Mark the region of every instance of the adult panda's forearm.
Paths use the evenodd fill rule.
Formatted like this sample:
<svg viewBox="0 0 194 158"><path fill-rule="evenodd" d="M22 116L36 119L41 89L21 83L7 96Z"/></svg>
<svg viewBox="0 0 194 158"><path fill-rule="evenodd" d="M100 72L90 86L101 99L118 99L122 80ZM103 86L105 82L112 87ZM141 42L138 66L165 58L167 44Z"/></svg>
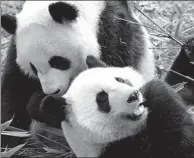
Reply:
<svg viewBox="0 0 194 158"><path fill-rule="evenodd" d="M1 115L2 122L8 121L10 119L14 116L14 120L13 120L11 125L17 127L17 128L28 129L29 124L30 126L31 119L26 110L26 106L30 97L31 97L32 93L37 90L40 86L40 84L35 80L29 78L23 74L20 69L16 62L16 48L14 39L14 35L10 42L10 44L7 53L6 61L2 75L1 80L1 103L2 117Z"/></svg>
<svg viewBox="0 0 194 158"><path fill-rule="evenodd" d="M37 121L44 123L46 123L48 125L53 126L51 127L61 128L61 121L58 120L58 115L52 115L52 113L50 113L41 108L41 104L44 99L44 98L48 95L44 94L42 90L35 92L31 97L27 106L27 110L30 116ZM54 104L52 106L53 111L54 110L56 109L56 108Z"/></svg>
<svg viewBox="0 0 194 158"><path fill-rule="evenodd" d="M155 157L160 158L174 158L185 157L188 155L194 155L194 122L192 119L192 115L188 113L188 110L185 105L183 101L178 94L173 91L173 89L163 82L158 80L154 80L150 82L145 86L145 97L147 101L147 105L150 110L147 121L148 138L152 145L150 149Z"/></svg>

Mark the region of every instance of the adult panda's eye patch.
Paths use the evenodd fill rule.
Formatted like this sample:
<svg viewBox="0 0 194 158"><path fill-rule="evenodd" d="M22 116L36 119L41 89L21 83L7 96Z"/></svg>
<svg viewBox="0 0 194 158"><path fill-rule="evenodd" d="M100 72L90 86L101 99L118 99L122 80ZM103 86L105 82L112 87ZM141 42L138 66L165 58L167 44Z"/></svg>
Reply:
<svg viewBox="0 0 194 158"><path fill-rule="evenodd" d="M66 70L70 68L70 66L71 62L66 58L58 56L53 56L49 61L50 66L53 68L61 70Z"/></svg>
<svg viewBox="0 0 194 158"><path fill-rule="evenodd" d="M35 66L30 62L30 66L33 72L37 75L38 72Z"/></svg>

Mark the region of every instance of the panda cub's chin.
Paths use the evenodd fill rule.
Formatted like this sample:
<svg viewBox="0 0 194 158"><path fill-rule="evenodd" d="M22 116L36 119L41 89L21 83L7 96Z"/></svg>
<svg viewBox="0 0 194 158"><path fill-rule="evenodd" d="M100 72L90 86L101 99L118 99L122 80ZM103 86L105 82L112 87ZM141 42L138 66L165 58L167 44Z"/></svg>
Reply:
<svg viewBox="0 0 194 158"><path fill-rule="evenodd" d="M138 106L133 112L133 114L137 116L137 117L142 116L145 111L145 107L142 105L138 105Z"/></svg>
<svg viewBox="0 0 194 158"><path fill-rule="evenodd" d="M147 111L146 113L147 109L142 105L137 105L139 106L135 108L131 114L126 114L128 113L124 114L121 115L122 119L126 120L126 121L130 120L128 121L141 121L142 118L144 121L145 117L142 117L147 115Z"/></svg>

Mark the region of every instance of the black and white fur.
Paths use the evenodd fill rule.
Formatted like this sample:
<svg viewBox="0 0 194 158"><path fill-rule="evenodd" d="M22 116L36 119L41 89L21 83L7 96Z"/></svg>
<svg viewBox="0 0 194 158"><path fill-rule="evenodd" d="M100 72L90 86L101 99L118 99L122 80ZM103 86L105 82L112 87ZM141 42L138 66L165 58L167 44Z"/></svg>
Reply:
<svg viewBox="0 0 194 158"><path fill-rule="evenodd" d="M191 38L183 45L180 52L173 63L171 67L171 69L185 76L190 77L193 81L192 81L181 76L171 71L168 72L166 78L165 76L165 80L168 84L172 85L175 85L182 82L187 82L184 89L182 89L179 93L184 100L189 104L190 104L194 105L194 43L194 38Z"/></svg>
<svg viewBox="0 0 194 158"><path fill-rule="evenodd" d="M31 119L25 108L33 94L42 89L45 94L51 94L55 93L61 95L65 93L68 88L70 83L79 73L87 68L85 61L87 55L92 55L99 58L109 66L116 66L120 67L131 66L143 75L143 78L147 81L151 80L154 76L154 60L152 52L148 49L149 45L149 41L144 27L140 25L133 25L121 20L115 19L115 16L137 23L140 23L128 6L127 1L39 1L26 1L21 12L15 16L3 15L1 18L1 24L3 28L13 35L8 53L5 69L2 75L2 122L8 121L15 113L14 126L21 128L27 129Z"/></svg>
<svg viewBox="0 0 194 158"><path fill-rule="evenodd" d="M52 115L61 117L63 133L69 145L75 153L77 157L98 157L113 158L122 157L145 158L193 158L194 154L194 116L189 112L181 98L166 84L159 80L153 80L147 83L143 87L142 77L137 72L130 68L93 68L82 72L72 83L66 94L60 98L53 95L45 97L42 103L41 108Z"/></svg>

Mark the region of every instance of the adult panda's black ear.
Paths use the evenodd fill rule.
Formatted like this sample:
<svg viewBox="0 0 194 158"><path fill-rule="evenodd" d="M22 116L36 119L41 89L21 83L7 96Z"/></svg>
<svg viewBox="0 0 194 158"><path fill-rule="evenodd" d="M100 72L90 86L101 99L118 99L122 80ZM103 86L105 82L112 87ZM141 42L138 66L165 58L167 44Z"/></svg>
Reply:
<svg viewBox="0 0 194 158"><path fill-rule="evenodd" d="M102 67L107 67L107 66L104 62L99 59L96 58L96 57L89 55L89 57L88 55L86 59L86 63L88 67L89 68Z"/></svg>
<svg viewBox="0 0 194 158"><path fill-rule="evenodd" d="M65 107L67 104L65 99L61 97L52 95L49 95L45 97L42 101L40 107L40 109L47 113L51 114L54 118L56 118L61 121L65 120Z"/></svg>
<svg viewBox="0 0 194 158"><path fill-rule="evenodd" d="M6 15L2 15L1 18L1 24L2 28L6 30L7 32L11 34L15 34L17 26L17 21L15 16L10 16L12 15L4 14Z"/></svg>
<svg viewBox="0 0 194 158"><path fill-rule="evenodd" d="M49 12L55 22L56 21L58 23L62 23L63 21L64 20L71 21L75 20L78 16L78 11L76 7L70 4L63 2L58 2L50 4L48 10L49 8Z"/></svg>

